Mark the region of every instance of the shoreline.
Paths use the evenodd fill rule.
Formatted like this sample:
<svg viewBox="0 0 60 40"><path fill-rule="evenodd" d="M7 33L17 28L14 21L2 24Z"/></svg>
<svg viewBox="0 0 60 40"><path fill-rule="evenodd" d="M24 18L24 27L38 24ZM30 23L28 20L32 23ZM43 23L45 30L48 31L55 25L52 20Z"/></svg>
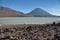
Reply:
<svg viewBox="0 0 60 40"><path fill-rule="evenodd" d="M16 26L22 26L20 27L28 26L39 25L44 25L42 26L46 25L55 25L60 23L60 21L58 22L56 22L46 23L34 24L0 24L0 28L2 25L2 27L7 26L5 27L13 26L11 27ZM56 24L54 24L54 23L55 23Z"/></svg>

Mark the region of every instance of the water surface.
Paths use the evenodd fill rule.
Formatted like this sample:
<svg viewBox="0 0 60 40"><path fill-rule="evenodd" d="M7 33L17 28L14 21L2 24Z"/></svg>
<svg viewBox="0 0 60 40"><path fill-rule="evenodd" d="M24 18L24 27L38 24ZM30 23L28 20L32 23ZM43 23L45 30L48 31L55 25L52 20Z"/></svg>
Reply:
<svg viewBox="0 0 60 40"><path fill-rule="evenodd" d="M60 21L60 17L0 17L0 24L39 24L50 23L56 21Z"/></svg>

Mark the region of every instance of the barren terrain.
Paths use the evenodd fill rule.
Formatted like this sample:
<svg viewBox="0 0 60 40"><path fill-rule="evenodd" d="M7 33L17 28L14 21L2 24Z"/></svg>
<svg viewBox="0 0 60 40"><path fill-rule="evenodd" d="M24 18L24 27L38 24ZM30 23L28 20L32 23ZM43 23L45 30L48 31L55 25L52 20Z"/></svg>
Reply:
<svg viewBox="0 0 60 40"><path fill-rule="evenodd" d="M22 24L18 25L20 24L14 25L4 25L0 26L0 40L60 40L60 23L56 23L54 22L51 24Z"/></svg>

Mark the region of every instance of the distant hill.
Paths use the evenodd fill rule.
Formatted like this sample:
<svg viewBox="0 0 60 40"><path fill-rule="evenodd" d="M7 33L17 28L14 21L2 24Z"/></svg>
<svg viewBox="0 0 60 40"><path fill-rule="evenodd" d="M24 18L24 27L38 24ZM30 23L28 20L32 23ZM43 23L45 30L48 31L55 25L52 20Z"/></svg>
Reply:
<svg viewBox="0 0 60 40"><path fill-rule="evenodd" d="M25 14L22 12L17 11L6 7L0 7L0 17L57 17L53 15L40 8L37 8L31 11L30 13L26 14Z"/></svg>
<svg viewBox="0 0 60 40"><path fill-rule="evenodd" d="M23 16L23 13L18 11L16 11L6 7L0 7L0 17L18 17Z"/></svg>
<svg viewBox="0 0 60 40"><path fill-rule="evenodd" d="M33 10L29 13L28 14L28 15L32 15L36 17L41 17L50 16L48 17L53 16L55 16L51 14L42 9L38 8L37 8Z"/></svg>

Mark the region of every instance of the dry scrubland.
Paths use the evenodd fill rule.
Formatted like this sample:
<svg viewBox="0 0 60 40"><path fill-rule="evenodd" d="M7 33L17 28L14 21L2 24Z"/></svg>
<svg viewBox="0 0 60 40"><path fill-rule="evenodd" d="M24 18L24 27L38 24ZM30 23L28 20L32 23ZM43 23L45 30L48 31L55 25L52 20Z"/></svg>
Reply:
<svg viewBox="0 0 60 40"><path fill-rule="evenodd" d="M28 24L14 25L4 25L0 26L0 40L60 40L60 23L56 23L54 22L51 24Z"/></svg>

